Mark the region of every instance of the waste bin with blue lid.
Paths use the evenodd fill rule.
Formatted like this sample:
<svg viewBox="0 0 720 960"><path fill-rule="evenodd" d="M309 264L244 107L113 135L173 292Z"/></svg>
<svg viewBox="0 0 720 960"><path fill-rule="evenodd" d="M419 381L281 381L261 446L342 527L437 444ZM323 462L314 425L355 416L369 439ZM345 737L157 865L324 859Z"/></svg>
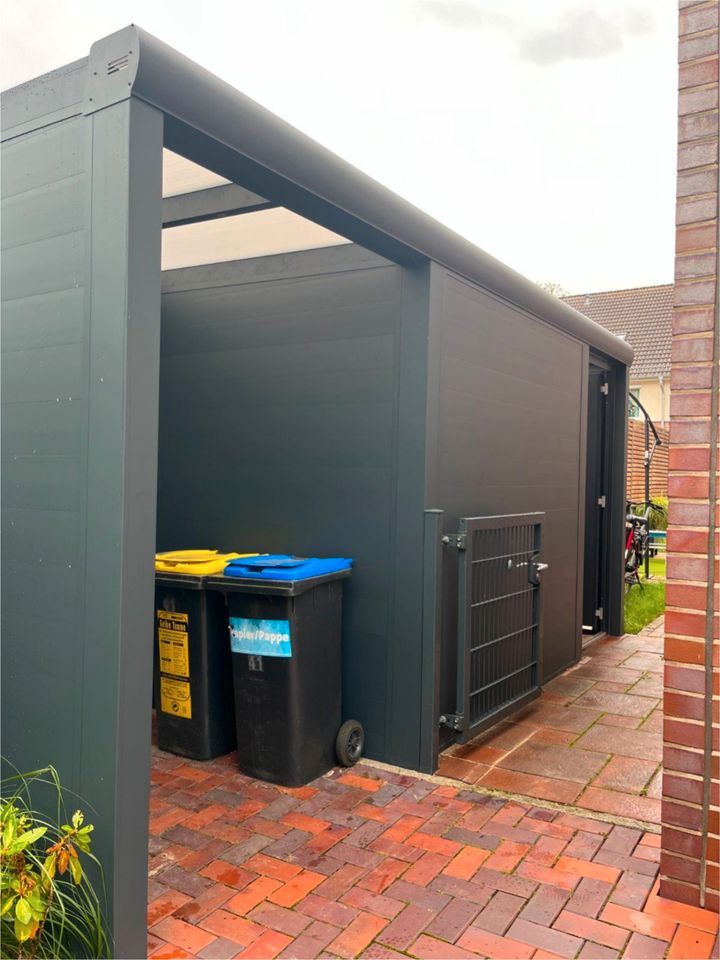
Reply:
<svg viewBox="0 0 720 960"><path fill-rule="evenodd" d="M286 555L266 555L253 558L238 558L229 562L222 577L208 577L207 589L223 591L227 597L235 700L238 764L242 773L285 786L301 786L322 775L338 762L349 767L361 757L365 737L361 725L352 719L342 723L341 700L341 640L343 580L351 575L352 560L345 558L305 558Z"/></svg>

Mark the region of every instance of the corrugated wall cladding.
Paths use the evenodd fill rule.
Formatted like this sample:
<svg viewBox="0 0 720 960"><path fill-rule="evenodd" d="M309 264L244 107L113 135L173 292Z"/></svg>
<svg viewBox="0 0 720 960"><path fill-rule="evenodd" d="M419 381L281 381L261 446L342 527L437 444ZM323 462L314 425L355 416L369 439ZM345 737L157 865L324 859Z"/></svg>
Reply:
<svg viewBox="0 0 720 960"><path fill-rule="evenodd" d="M3 147L2 206L2 535L3 539L2 602L3 655L2 686L4 755L27 769L53 762L70 784L76 777L73 731L79 730L79 699L66 691L77 688L82 664L86 441L88 416L86 347L88 326L86 278L88 154L81 119L72 119L11 141ZM66 735L48 756L43 724L22 720L38 708L34 697L41 696L43 710Z"/></svg>
<svg viewBox="0 0 720 960"><path fill-rule="evenodd" d="M354 247L177 271L167 275L163 294L158 519L158 548L205 547L314 555L351 555L356 562L344 604L344 713L365 723L369 752L381 755L384 748L390 624L392 599L401 270Z"/></svg>
<svg viewBox="0 0 720 960"><path fill-rule="evenodd" d="M637 501L645 498L645 490L644 457L645 453L645 431L644 422L640 420L630 419L628 425L626 490L628 499ZM650 479L650 496L668 496L668 486L669 429L656 426L661 445L656 447L651 464Z"/></svg>
<svg viewBox="0 0 720 960"><path fill-rule="evenodd" d="M543 579L544 659L543 674L547 679L576 658L579 633L577 618L579 475L582 425L580 400L583 380L583 345L450 274L446 273L439 349L440 363L437 505L446 511L446 532L457 528L458 517L544 511L543 558L550 566ZM457 603L450 558L447 554L444 602L445 699L441 709L451 709L454 692L454 641Z"/></svg>

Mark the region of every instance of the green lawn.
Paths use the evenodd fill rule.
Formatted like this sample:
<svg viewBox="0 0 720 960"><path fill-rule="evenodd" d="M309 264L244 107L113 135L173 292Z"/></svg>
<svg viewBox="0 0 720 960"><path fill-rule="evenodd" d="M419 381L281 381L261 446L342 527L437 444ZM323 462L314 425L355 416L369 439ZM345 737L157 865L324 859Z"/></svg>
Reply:
<svg viewBox="0 0 720 960"><path fill-rule="evenodd" d="M624 628L626 633L635 634L662 614L665 608L665 580L654 579L644 580L644 573L641 573L642 590L638 585L634 585L625 596L625 615ZM650 567L651 577L665 577L665 556L651 558Z"/></svg>

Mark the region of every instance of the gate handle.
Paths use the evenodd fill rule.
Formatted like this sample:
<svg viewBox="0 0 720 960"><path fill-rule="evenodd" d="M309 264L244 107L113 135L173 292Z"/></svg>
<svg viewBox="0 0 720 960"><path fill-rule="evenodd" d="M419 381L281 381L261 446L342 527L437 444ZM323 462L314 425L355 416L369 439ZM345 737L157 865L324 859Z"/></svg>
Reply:
<svg viewBox="0 0 720 960"><path fill-rule="evenodd" d="M549 564L539 561L539 553L534 553L530 559L522 562L516 563L510 557L507 562L507 570L517 569L523 567L528 567L528 582L538 585L539 581L539 574L548 568Z"/></svg>

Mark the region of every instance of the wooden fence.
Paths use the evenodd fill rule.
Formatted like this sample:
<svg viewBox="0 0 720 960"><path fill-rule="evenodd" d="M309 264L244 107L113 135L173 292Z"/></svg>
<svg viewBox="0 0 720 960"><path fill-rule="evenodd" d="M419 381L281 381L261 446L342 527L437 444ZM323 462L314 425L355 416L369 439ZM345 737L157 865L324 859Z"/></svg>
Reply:
<svg viewBox="0 0 720 960"><path fill-rule="evenodd" d="M626 490L628 498L632 500L642 500L645 495L644 465L645 443L645 426L642 420L629 419L628 424L627 474ZM656 448L651 465L650 480L650 496L668 496L668 460L669 432L667 428L656 426L662 444Z"/></svg>

